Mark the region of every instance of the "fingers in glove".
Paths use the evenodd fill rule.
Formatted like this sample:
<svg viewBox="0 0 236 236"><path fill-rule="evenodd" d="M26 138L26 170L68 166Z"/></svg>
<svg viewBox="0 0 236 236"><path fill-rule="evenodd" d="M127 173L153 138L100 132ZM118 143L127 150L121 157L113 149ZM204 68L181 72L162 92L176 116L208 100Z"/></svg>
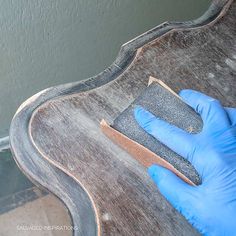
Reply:
<svg viewBox="0 0 236 236"><path fill-rule="evenodd" d="M193 152L194 148L193 136L187 132L175 126L170 124L159 118L155 116L151 113L144 109L140 106L139 106L135 108L134 114L137 121L142 128L162 143L178 154L187 159L191 156L190 154Z"/></svg>
<svg viewBox="0 0 236 236"><path fill-rule="evenodd" d="M212 131L217 131L217 129L225 129L231 126L230 121L228 116L225 110L222 106L219 101L206 95L196 91L192 90L182 90L179 95L183 100L185 102L195 110L195 111L201 115L204 125L203 130Z"/></svg>
<svg viewBox="0 0 236 236"><path fill-rule="evenodd" d="M148 169L148 173L155 183L163 196L172 204L175 209L185 216L186 219L190 221L191 224L192 218L191 212L194 212L193 209L195 207L196 199L198 198L197 193L197 187L190 186L173 173L167 169L158 165L153 165Z"/></svg>

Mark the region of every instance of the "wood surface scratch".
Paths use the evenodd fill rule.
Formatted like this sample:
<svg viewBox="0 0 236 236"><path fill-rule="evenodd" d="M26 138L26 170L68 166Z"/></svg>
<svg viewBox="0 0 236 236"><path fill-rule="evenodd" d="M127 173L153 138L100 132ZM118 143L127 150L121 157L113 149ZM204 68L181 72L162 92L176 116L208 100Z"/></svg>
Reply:
<svg viewBox="0 0 236 236"><path fill-rule="evenodd" d="M153 76L160 79L175 91L187 88L199 90L221 100L224 106L236 106L235 62L236 46L236 1L216 0L212 4L208 12L202 17L195 21L183 23L166 23L129 42L123 46L117 59L110 67L96 77L80 82L51 88L39 94L20 107L12 122L10 134L11 147L16 161L23 172L33 180L42 185L58 196L68 207L72 217L73 225L78 226L80 230L74 231L74 235L199 235L175 209L163 198L147 175L145 169L133 159L123 150L113 143L101 132L99 124L104 117L110 123L134 100L147 85L149 76Z"/></svg>

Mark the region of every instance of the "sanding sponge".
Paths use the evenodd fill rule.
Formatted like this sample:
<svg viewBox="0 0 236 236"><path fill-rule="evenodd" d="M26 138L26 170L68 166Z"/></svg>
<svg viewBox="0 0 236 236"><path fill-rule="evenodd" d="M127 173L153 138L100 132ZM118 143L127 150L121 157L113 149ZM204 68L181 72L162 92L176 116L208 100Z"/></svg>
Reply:
<svg viewBox="0 0 236 236"><path fill-rule="evenodd" d="M147 167L155 163L163 166L172 171L186 182L192 185L199 185L201 182L200 178L196 170L188 161L171 150L142 129L138 124L134 117L134 109L136 105L139 105L152 113L156 116L190 133L199 133L202 129L203 124L199 115L189 106L182 101L180 97L162 82L150 76L149 85L131 104L114 120L113 124L109 125L105 120L101 120L101 129L109 138L128 152L143 165Z"/></svg>

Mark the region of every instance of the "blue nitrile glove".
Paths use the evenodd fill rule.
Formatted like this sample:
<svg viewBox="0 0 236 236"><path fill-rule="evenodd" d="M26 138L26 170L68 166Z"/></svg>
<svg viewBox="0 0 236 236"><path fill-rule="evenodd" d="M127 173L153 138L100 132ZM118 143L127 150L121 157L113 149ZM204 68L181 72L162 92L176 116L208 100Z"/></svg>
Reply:
<svg viewBox="0 0 236 236"><path fill-rule="evenodd" d="M198 92L191 90L184 90L179 94L185 102L201 115L204 125L200 134L190 134L159 119L149 112L140 107L135 108L135 118L143 129L174 151L191 162L202 178L202 184L195 187L187 184L170 171L160 166L156 165L151 166L147 171L167 200L201 233L207 235L221 236L225 235L229 236L236 235L236 109L232 108L223 108L219 101Z"/></svg>

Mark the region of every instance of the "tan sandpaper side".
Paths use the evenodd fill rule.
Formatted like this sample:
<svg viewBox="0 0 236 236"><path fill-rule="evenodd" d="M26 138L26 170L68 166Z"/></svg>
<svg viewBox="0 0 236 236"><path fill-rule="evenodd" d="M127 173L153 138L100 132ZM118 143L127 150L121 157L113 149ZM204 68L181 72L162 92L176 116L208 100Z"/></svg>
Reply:
<svg viewBox="0 0 236 236"><path fill-rule="evenodd" d="M162 81L161 80L156 78L152 76L149 77L148 86L149 86L153 83L157 83L173 94L175 96L180 99L182 98L176 93L168 86Z"/></svg>
<svg viewBox="0 0 236 236"><path fill-rule="evenodd" d="M173 172L183 180L189 184L195 186L195 184L189 179L184 175L168 162L162 158L151 151L140 144L132 140L123 134L118 131L114 129L104 120L102 120L100 124L101 129L103 133L115 143L117 144L125 150L130 154L140 163L144 166L147 167L151 166L153 164L157 164L166 168Z"/></svg>

